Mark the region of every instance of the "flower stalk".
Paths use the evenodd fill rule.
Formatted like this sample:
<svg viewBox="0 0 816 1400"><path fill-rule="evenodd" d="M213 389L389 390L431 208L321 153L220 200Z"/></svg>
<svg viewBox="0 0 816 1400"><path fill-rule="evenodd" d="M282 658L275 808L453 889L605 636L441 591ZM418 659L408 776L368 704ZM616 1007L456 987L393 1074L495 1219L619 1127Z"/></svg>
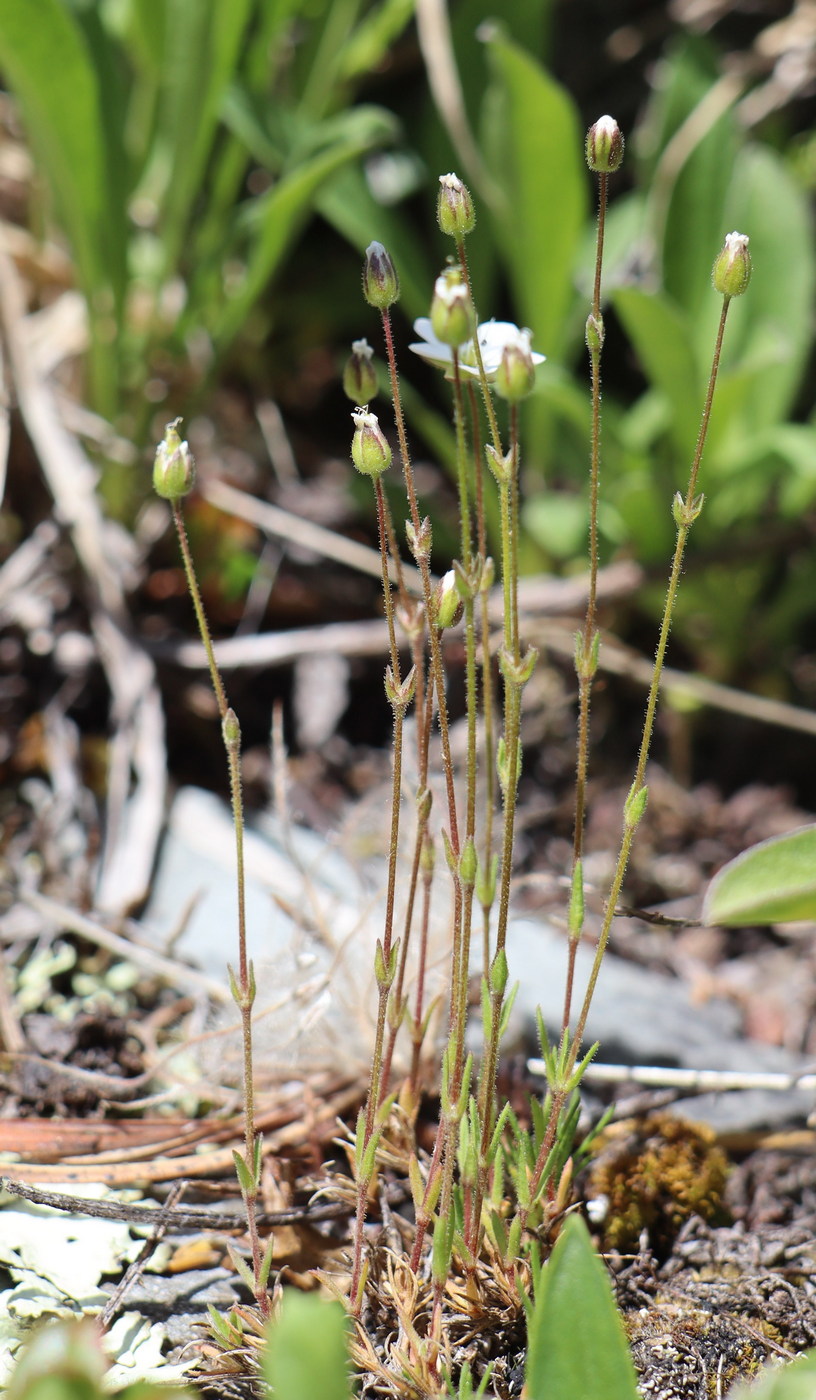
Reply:
<svg viewBox="0 0 816 1400"><path fill-rule="evenodd" d="M222 727L222 736L227 757L236 852L238 947L238 974L228 967L230 990L241 1017L243 1070L244 1154L234 1152L234 1161L245 1208L252 1261L251 1275L238 1254L232 1253L233 1261L253 1293L264 1320L271 1316L267 1285L272 1256L273 1237L263 1252L257 1222L257 1201L261 1186L262 1140L255 1130L252 1031L252 1010L256 993L255 973L247 954L244 849L244 824L241 773L241 734L237 715L229 706L217 663L185 526L181 501L194 485L195 465L187 444L178 434L179 419L167 426L164 439L157 449L154 467L154 486L158 494L170 503L188 588L205 651Z"/></svg>

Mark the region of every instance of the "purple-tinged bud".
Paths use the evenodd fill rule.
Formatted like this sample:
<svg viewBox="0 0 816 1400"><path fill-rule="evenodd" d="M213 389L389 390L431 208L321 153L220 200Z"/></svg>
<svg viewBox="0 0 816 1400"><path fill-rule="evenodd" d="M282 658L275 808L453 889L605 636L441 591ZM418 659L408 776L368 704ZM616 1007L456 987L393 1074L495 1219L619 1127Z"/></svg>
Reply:
<svg viewBox="0 0 816 1400"><path fill-rule="evenodd" d="M446 345L458 348L472 339L476 328L475 312L461 268L453 267L445 270L436 280L430 311L431 328L438 341Z"/></svg>
<svg viewBox="0 0 816 1400"><path fill-rule="evenodd" d="M507 340L503 349L500 363L495 376L495 389L500 397L511 402L517 402L529 395L535 385L535 369L531 348L531 332L527 330L520 330L517 335Z"/></svg>
<svg viewBox="0 0 816 1400"><path fill-rule="evenodd" d="M731 297L741 295L747 288L751 276L752 266L748 246L749 240L747 236L733 231L726 236L723 248L716 259L712 272L712 282L715 290L724 296Z"/></svg>
<svg viewBox="0 0 816 1400"><path fill-rule="evenodd" d="M367 247L362 278L363 292L366 299L370 304L380 310L385 310L399 299L399 279L390 255L381 243L374 241Z"/></svg>
<svg viewBox="0 0 816 1400"><path fill-rule="evenodd" d="M597 173L613 173L618 170L623 160L624 148L624 138L616 121L610 115L604 115L588 129L586 141L586 158L590 170Z"/></svg>
<svg viewBox="0 0 816 1400"><path fill-rule="evenodd" d="M392 451L379 425L378 418L362 407L352 413L355 429L351 451L352 461L359 472L373 478L379 477L390 465L392 458Z"/></svg>
<svg viewBox="0 0 816 1400"><path fill-rule="evenodd" d="M153 472L153 488L159 496L170 501L176 501L188 494L195 483L195 462L186 441L182 441L178 432L178 428L182 420L178 418L166 426L164 438L156 451Z"/></svg>
<svg viewBox="0 0 816 1400"><path fill-rule="evenodd" d="M343 374L343 389L347 397L360 407L366 405L375 397L378 387L377 374L372 362L373 352L366 339L352 342L352 352L345 366Z"/></svg>
<svg viewBox="0 0 816 1400"><path fill-rule="evenodd" d="M472 198L468 189L456 174L451 173L439 177L440 188L438 197L437 216L440 229L444 234L458 239L470 233L475 225L476 219Z"/></svg>

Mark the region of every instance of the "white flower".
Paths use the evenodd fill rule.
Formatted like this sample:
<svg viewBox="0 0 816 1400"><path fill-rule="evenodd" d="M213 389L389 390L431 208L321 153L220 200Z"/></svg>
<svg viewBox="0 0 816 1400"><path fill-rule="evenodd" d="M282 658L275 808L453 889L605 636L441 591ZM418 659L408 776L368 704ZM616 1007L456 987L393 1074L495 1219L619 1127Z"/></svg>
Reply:
<svg viewBox="0 0 816 1400"><path fill-rule="evenodd" d="M506 345L518 345L531 354L534 366L543 363L546 357L530 350L532 334L529 330L521 329L513 323L492 320L481 324L476 329L486 376L489 381L495 378ZM435 338L429 318L420 318L414 322L414 330L422 338L421 342L412 344L409 348L435 367L451 371L453 356L451 347ZM469 341L459 348L459 365L463 374L478 379L478 370L473 342Z"/></svg>

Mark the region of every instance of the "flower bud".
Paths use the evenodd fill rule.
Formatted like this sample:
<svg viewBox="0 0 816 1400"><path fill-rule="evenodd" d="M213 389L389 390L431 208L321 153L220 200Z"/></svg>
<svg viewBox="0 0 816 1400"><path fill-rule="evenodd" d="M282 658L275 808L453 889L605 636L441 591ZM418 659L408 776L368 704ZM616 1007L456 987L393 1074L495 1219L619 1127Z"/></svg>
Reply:
<svg viewBox="0 0 816 1400"><path fill-rule="evenodd" d="M459 864L459 876L463 887L472 888L475 883L478 866L478 859L473 838L469 836L465 841L461 852Z"/></svg>
<svg viewBox="0 0 816 1400"><path fill-rule="evenodd" d="M495 388L500 397L511 402L517 402L527 396L533 389L535 382L535 369L531 348L531 332L527 330L520 330L517 335L507 340L503 349L500 363L496 373Z"/></svg>
<svg viewBox="0 0 816 1400"><path fill-rule="evenodd" d="M238 717L233 709L228 708L222 722L222 734L225 745L228 750L236 749L240 746L241 738L241 732Z"/></svg>
<svg viewBox="0 0 816 1400"><path fill-rule="evenodd" d="M343 371L343 389L347 397L358 406L365 406L375 397L378 387L377 374L372 362L373 352L366 339L352 342L352 352Z"/></svg>
<svg viewBox="0 0 816 1400"><path fill-rule="evenodd" d="M752 267L748 246L749 240L747 236L733 231L726 236L723 248L715 261L712 273L712 281L715 290L725 296L729 297L741 295L746 289L750 280Z"/></svg>
<svg viewBox="0 0 816 1400"><path fill-rule="evenodd" d="M430 320L433 333L440 342L457 348L472 339L476 326L475 312L461 268L447 268L436 280L430 311Z"/></svg>
<svg viewBox="0 0 816 1400"><path fill-rule="evenodd" d="M605 335L605 330L602 316L590 313L585 323L585 342L590 354L599 354L603 346Z"/></svg>
<svg viewBox="0 0 816 1400"><path fill-rule="evenodd" d="M352 413L355 429L351 451L352 460L358 471L373 478L377 478L389 467L392 457L392 451L379 425L378 418L362 407Z"/></svg>
<svg viewBox="0 0 816 1400"><path fill-rule="evenodd" d="M167 425L163 441L156 450L153 473L153 488L159 496L170 501L176 501L189 493L195 482L195 463L186 441L182 441L177 430L182 420L180 418Z"/></svg>
<svg viewBox="0 0 816 1400"><path fill-rule="evenodd" d="M384 310L391 306L399 298L399 282L395 267L389 254L381 243L373 241L366 250L362 279L363 291L366 300L377 309Z"/></svg>
<svg viewBox="0 0 816 1400"><path fill-rule="evenodd" d="M439 178L440 189L438 197L437 216L440 228L443 233L454 238L460 238L471 232L475 225L475 213L472 198L469 191L456 174L450 173Z"/></svg>
<svg viewBox="0 0 816 1400"><path fill-rule="evenodd" d="M447 628L455 624L462 617L463 605L456 583L455 571L451 569L441 579L435 591L434 602L434 617L435 625L440 629Z"/></svg>
<svg viewBox="0 0 816 1400"><path fill-rule="evenodd" d="M605 115L590 127L586 139L586 158L590 170L597 173L612 173L618 170L622 162L624 151L624 138L616 121L610 115Z"/></svg>

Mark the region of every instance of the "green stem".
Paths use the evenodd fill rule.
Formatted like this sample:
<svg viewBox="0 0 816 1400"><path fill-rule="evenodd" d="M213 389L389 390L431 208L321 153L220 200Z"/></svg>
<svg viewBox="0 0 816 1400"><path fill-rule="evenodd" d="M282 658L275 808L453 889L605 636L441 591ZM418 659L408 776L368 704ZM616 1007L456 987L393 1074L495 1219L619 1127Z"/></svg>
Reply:
<svg viewBox="0 0 816 1400"><path fill-rule="evenodd" d="M453 766L451 751L447 700L445 692L444 673L438 629L429 624L431 673L437 698L437 707L448 808L451 848L458 858L460 848ZM390 314L386 308L381 314L400 454L411 519L416 539L420 536L422 527L402 406ZM430 565L427 551L420 551L416 557L422 580L423 598L426 616L430 624L433 614L433 601Z"/></svg>
<svg viewBox="0 0 816 1400"><path fill-rule="evenodd" d="M669 578L635 774L625 807L621 843L588 984L575 1030L557 1084L552 1086L552 1111L530 1183L531 1198L535 1199L550 1150L555 1139L558 1122L569 1092L569 1081L575 1069L583 1040L590 1008L618 903L636 830L643 813L646 791L644 779L652 738L661 677L676 600L688 536L702 506L702 498L696 496L698 476L710 419L730 298L724 297L701 422L684 500L678 496L675 501L676 541ZM522 1226L526 1225L527 1211L520 1211Z"/></svg>
<svg viewBox="0 0 816 1400"><path fill-rule="evenodd" d="M267 1288L261 1283L263 1259L257 1222L257 1185L255 1169L256 1137L254 1122L254 1089L252 1031L252 1009L255 995L254 974L247 956L243 806L240 764L240 731L236 717L229 707L215 657L211 635L202 600L183 516L180 500L173 500L172 510L189 590L206 655L220 716L228 764L236 853L238 916L238 982L233 993L241 1015L243 1054L243 1092L245 1165L256 1189L243 1192L252 1254L256 1301L265 1319L271 1314Z"/></svg>
<svg viewBox="0 0 816 1400"><path fill-rule="evenodd" d="M393 710L393 749L392 792L386 904L382 948L382 961L387 970L390 965L392 948L401 803L404 714L409 701L401 679L395 628L394 607L388 568L389 546L384 493L378 476L374 482L377 510L384 601L388 625L391 660L390 697ZM363 1150L368 1149L374 1129L376 1112L383 1096L383 1053L388 999L393 981L378 978L378 1003L374 1046L365 1114ZM357 1200L351 1290L350 1295L353 1310L358 1311L362 1300L358 1295L362 1271L363 1231L372 1171L364 1170L362 1162L357 1162Z"/></svg>
<svg viewBox="0 0 816 1400"><path fill-rule="evenodd" d="M484 476L486 469L483 455L476 397L473 383L469 381L468 387L474 462L477 542L478 555L483 562L483 572L480 589L481 690L484 731L484 766L485 800L484 827L482 838L482 868L488 889L493 887L490 878L493 853L493 830L495 806L494 691L490 639L489 594L487 583L487 538L484 495ZM483 928L483 973L488 976L490 960L490 916L493 900L485 899L482 904Z"/></svg>
<svg viewBox="0 0 816 1400"><path fill-rule="evenodd" d="M597 582L599 562L598 539L598 510L600 471L601 415L601 344L592 336L590 352L591 393L591 439L589 529L589 592L580 649L575 655L579 690L572 878L573 892L579 884L583 892L583 857L589 748L590 711L597 610ZM608 183L608 175L602 171L599 175L599 193L594 284L591 315L596 328L601 325L601 284ZM571 1011L577 946L583 933L582 911L580 918L571 920L562 1026L562 1045L567 1038Z"/></svg>
<svg viewBox="0 0 816 1400"><path fill-rule="evenodd" d="M494 451L501 457L502 453L501 437L492 397L489 386L477 334L473 338L473 343L483 401L490 429ZM475 307L476 303L473 291L464 238L456 242L457 254L471 301Z"/></svg>

